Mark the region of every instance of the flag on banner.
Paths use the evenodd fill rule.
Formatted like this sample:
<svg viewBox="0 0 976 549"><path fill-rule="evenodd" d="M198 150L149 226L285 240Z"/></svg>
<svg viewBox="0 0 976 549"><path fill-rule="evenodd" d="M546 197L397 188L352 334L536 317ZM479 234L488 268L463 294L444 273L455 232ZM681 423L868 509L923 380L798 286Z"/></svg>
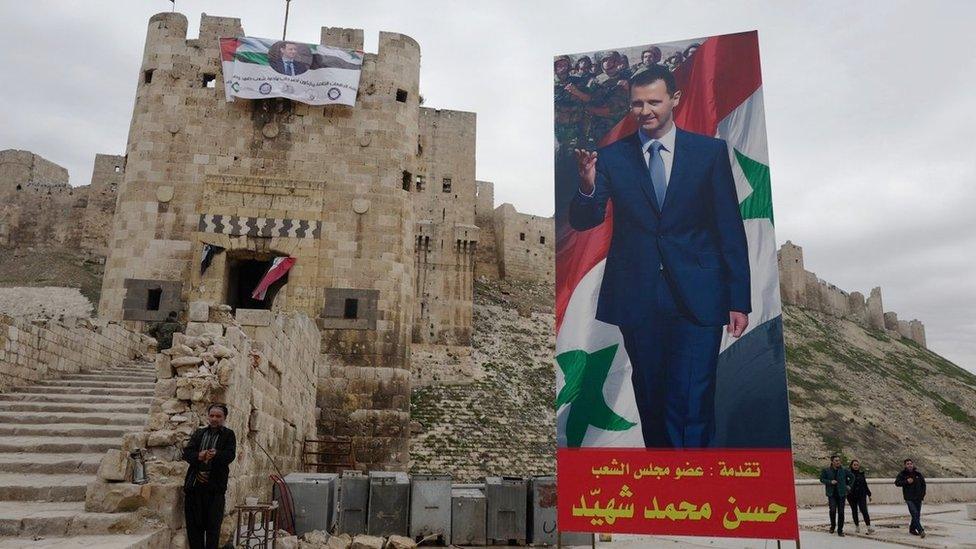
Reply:
<svg viewBox="0 0 976 549"><path fill-rule="evenodd" d="M338 104L354 106L359 85L363 56L362 52L320 45L251 37L220 38L221 57L226 101L233 101L235 97L254 99L273 97L282 97L313 105Z"/></svg>
<svg viewBox="0 0 976 549"><path fill-rule="evenodd" d="M200 270L200 274L203 275L209 267L214 256L224 251L226 248L206 243L204 243L201 259Z"/></svg>
<svg viewBox="0 0 976 549"><path fill-rule="evenodd" d="M265 300L267 289L275 282L283 277L296 262L296 258L292 257L275 257L271 266L252 293L251 298L258 300Z"/></svg>

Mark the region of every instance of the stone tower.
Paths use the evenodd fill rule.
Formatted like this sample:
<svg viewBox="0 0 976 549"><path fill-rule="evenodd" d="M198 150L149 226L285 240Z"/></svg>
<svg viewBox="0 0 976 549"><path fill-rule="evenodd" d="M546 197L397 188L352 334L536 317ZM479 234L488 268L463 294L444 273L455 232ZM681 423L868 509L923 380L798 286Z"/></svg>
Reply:
<svg viewBox="0 0 976 549"><path fill-rule="evenodd" d="M784 302L794 304L806 305L806 294L807 278L803 262L803 252L801 247L788 241L778 250L778 261L781 289L781 295Z"/></svg>
<svg viewBox="0 0 976 549"><path fill-rule="evenodd" d="M365 53L357 106L312 106L280 99L225 101L217 38L244 34L239 19L202 16L198 39L186 39L187 19L179 13L161 13L150 19L131 125L99 310L103 318L139 321L158 320L194 301L225 303L237 308L301 311L316 321L321 333L324 365L319 374L320 433L353 436L356 453L376 465L406 461L409 417L409 348L411 341L465 343L470 339L473 261L478 236L474 221L474 157L475 119L474 114L421 108L419 90L420 47L411 37L381 32L377 54ZM262 303L250 299L249 290L276 256L293 256L297 263ZM322 28L321 44L363 50L363 31L356 29ZM205 243L225 248L201 274L200 261Z"/></svg>

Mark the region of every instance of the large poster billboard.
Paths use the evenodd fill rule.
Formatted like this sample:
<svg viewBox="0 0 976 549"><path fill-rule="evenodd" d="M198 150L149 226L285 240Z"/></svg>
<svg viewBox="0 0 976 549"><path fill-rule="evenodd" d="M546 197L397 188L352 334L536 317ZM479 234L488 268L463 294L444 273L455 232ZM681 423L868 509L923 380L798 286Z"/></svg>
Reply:
<svg viewBox="0 0 976 549"><path fill-rule="evenodd" d="M651 533L795 539L797 526L776 251L757 32L752 32L560 56L554 59L557 366L557 415L560 530L568 531Z"/></svg>

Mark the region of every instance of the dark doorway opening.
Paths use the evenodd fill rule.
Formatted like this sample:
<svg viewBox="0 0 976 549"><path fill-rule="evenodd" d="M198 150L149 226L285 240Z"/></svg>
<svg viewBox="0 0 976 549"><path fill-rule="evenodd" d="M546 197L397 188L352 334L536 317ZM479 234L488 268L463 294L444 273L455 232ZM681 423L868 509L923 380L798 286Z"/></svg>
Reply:
<svg viewBox="0 0 976 549"><path fill-rule="evenodd" d="M228 272L226 303L235 310L239 308L250 309L270 309L278 292L288 282L288 273L268 288L264 300L258 300L251 297L261 280L270 268L272 264L272 259L263 260L257 259L236 258L230 257L228 261Z"/></svg>
<svg viewBox="0 0 976 549"><path fill-rule="evenodd" d="M344 312L343 319L358 319L358 299L350 298L346 298L344 304Z"/></svg>

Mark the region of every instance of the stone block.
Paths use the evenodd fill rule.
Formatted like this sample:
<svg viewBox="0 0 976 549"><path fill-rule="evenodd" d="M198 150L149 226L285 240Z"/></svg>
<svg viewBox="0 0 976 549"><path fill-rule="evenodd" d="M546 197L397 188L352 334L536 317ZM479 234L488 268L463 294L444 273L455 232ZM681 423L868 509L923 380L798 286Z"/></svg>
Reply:
<svg viewBox="0 0 976 549"><path fill-rule="evenodd" d="M156 431L149 434L147 441L147 447L155 447L172 446L182 439L182 438L178 432L170 430L164 430L162 431Z"/></svg>
<svg viewBox="0 0 976 549"><path fill-rule="evenodd" d="M275 544L276 549L300 549L299 541L297 536L286 536L282 537L277 537Z"/></svg>
<svg viewBox="0 0 976 549"><path fill-rule="evenodd" d="M399 535L392 535L387 540L386 545L386 549L414 549L417 547L417 543L413 539Z"/></svg>
<svg viewBox="0 0 976 549"><path fill-rule="evenodd" d="M188 309L188 320L191 322L209 322L209 310L210 306L208 302L202 301L194 301L189 303Z"/></svg>
<svg viewBox="0 0 976 549"><path fill-rule="evenodd" d="M138 485L127 483L108 483L100 480L96 480L89 484L86 489L85 510L89 512L95 512L114 513L132 511L146 505L148 493L148 485Z"/></svg>
<svg viewBox="0 0 976 549"><path fill-rule="evenodd" d="M343 533L343 534L334 535L330 537L326 545L327 549L350 549L352 542L352 537L348 534Z"/></svg>
<svg viewBox="0 0 976 549"><path fill-rule="evenodd" d="M187 367L191 367L194 369L203 363L203 359L196 356L179 356L181 357L171 359L171 366L175 369L179 370Z"/></svg>
<svg viewBox="0 0 976 549"><path fill-rule="evenodd" d="M171 364L171 357L162 353L156 355L155 363L156 375L159 380L165 380L173 377L173 370Z"/></svg>
<svg viewBox="0 0 976 549"><path fill-rule="evenodd" d="M224 336L223 325L218 323L202 322L192 322L187 325L186 334L191 337L209 335L220 336Z"/></svg>
<svg viewBox="0 0 976 549"><path fill-rule="evenodd" d="M100 479L111 482L120 482L125 481L129 478L130 472L130 461L127 455L118 449L109 449L101 460L97 474Z"/></svg>
<svg viewBox="0 0 976 549"><path fill-rule="evenodd" d="M384 538L380 537L365 535L357 535L353 540L350 549L383 549L384 545Z"/></svg>
<svg viewBox="0 0 976 549"><path fill-rule="evenodd" d="M238 322L243 326L268 326L272 323L273 316L270 310L256 309L237 309L235 317Z"/></svg>

